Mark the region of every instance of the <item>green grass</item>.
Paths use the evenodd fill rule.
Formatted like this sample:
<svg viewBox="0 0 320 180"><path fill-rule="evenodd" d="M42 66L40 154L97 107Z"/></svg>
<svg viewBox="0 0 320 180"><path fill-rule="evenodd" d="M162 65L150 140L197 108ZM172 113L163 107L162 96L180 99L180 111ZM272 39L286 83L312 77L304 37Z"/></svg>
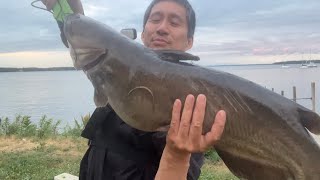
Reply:
<svg viewBox="0 0 320 180"><path fill-rule="evenodd" d="M219 156L216 151L212 150L210 150L205 153L205 163L201 170L200 180L240 180L232 174L224 164L222 160Z"/></svg>
<svg viewBox="0 0 320 180"><path fill-rule="evenodd" d="M63 130L59 132L59 127L62 121L58 120L54 120L46 116L42 116L37 125L30 121L30 116L26 116L16 115L15 119L11 120L7 117L1 118L2 120L0 123L0 136L9 136L14 135L18 137L36 137L42 139L47 139L45 138L60 136L60 135L67 136L79 137L85 125L88 121L90 119L90 115L87 115L83 117L82 116L80 121L74 120L74 126L67 125Z"/></svg>
<svg viewBox="0 0 320 180"><path fill-rule="evenodd" d="M0 180L25 180L29 179L36 180L52 179L55 176L65 172L75 175L79 175L79 165L82 157L87 149L87 142L84 138L66 137L61 136L59 137L45 139L31 138L23 139L19 137L10 137L0 137L0 161ZM232 175L214 151L212 151L206 154L206 160L201 172L200 180L239 180Z"/></svg>
<svg viewBox="0 0 320 180"><path fill-rule="evenodd" d="M201 170L200 180L239 180L239 178L235 177L222 162L217 163L213 163L207 160Z"/></svg>
<svg viewBox="0 0 320 180"><path fill-rule="evenodd" d="M90 118L90 115L82 117L80 121L74 120L74 126L67 125L62 131L58 132L60 121L56 121L45 116L40 119L38 124L32 123L29 116L18 116L13 120L9 120L9 118L1 118L0 129L0 180L30 180L28 179L39 180L51 179L55 176L65 172L78 176L79 172L79 165L82 157L87 149L87 140L80 138L80 134L83 128ZM212 150L205 154L206 160L201 172L200 180L238 180L226 167L216 152Z"/></svg>
<svg viewBox="0 0 320 180"><path fill-rule="evenodd" d="M80 161L87 148L87 141L79 137L86 123L88 122L90 115L83 116L80 121L74 120L74 125L72 126L68 125L59 132L61 121L59 120L54 120L45 116L44 116L36 123L31 122L30 116L24 116L18 115L12 120L6 117L1 119L0 128L0 180L30 180L28 179L36 180L53 179L53 177L62 173L66 172L74 175L78 175Z"/></svg>
<svg viewBox="0 0 320 180"><path fill-rule="evenodd" d="M0 180L13 180L15 179L20 180L43 180L48 179L52 180L54 176L58 175L65 172L75 175L79 175L79 167L80 161L83 155L86 150L87 146L85 141L81 139L76 140L73 138L58 138L54 139L48 139L44 141L35 140L35 139L28 141L29 143L38 145L31 149L25 148L28 150L17 151L13 148L2 152L0 147ZM15 141L11 143L18 143L23 140L16 138L10 138L10 141ZM1 141L5 140L1 137Z"/></svg>
<svg viewBox="0 0 320 180"><path fill-rule="evenodd" d="M53 179L53 177L64 172L68 172L72 174L78 174L80 159L78 158L70 158L66 159L62 157L52 156L45 152L33 151L35 152L11 153L2 153L0 156L0 179L4 180L23 179L27 180L36 179Z"/></svg>

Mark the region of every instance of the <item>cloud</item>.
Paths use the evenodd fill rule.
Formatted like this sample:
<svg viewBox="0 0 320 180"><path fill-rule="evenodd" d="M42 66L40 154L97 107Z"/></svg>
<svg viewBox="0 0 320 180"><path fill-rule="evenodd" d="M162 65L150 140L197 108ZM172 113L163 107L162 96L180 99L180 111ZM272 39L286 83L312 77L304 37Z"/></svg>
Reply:
<svg viewBox="0 0 320 180"><path fill-rule="evenodd" d="M224 58L224 62L236 63L247 62L260 62L256 58L266 59L271 62L278 58L289 57L297 59L301 54L312 53L316 58L320 51L320 34L318 30L320 29L320 1L316 0L300 1L302 0L280 0L276 1L264 0L254 1L246 0L208 1L190 0L197 14L197 24L194 47L191 52L209 59ZM31 52L48 52L67 51L60 40L59 31L58 27L51 13L31 7L29 0L13 0L11 1L0 1L0 7L6 7L1 9L0 14L2 18L2 25L0 29L0 53ZM117 30L130 27L136 28L140 33L142 30L142 20L145 9L149 4L151 0L141 0L137 1L123 0L114 1L112 0L82 0L86 15L109 25ZM4 61L0 59L0 67ZM237 60L240 56L242 60Z"/></svg>
<svg viewBox="0 0 320 180"><path fill-rule="evenodd" d="M0 56L1 67L20 67L45 67L43 68L52 67L63 67L67 66L70 67L73 65L68 51L51 51L47 52L31 51L20 51L22 52L8 53L1 53Z"/></svg>

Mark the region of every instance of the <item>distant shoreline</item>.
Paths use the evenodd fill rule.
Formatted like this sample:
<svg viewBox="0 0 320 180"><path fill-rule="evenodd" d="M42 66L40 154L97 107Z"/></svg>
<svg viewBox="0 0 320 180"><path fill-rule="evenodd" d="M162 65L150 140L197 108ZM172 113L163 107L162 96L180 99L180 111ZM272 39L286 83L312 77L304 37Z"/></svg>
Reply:
<svg viewBox="0 0 320 180"><path fill-rule="evenodd" d="M212 65L208 65L206 66L211 67L228 66L248 66L265 65L277 65L290 64L294 64L299 65L307 63L312 62L317 64L318 62L320 65L320 60L298 60L296 61L284 61L271 63L267 63L251 64L224 64Z"/></svg>
<svg viewBox="0 0 320 180"><path fill-rule="evenodd" d="M58 67L42 68L37 68L33 67L25 68L1 68L0 66L0 72L25 72L42 71L75 71L77 70L73 67Z"/></svg>
<svg viewBox="0 0 320 180"><path fill-rule="evenodd" d="M298 61L284 61L272 63L273 64L302 64L308 62L308 63L311 62L316 63L320 63L320 60L300 60Z"/></svg>
<svg viewBox="0 0 320 180"><path fill-rule="evenodd" d="M3 72L24 72L43 71L75 71L77 70L73 67L59 67L41 68L34 67L22 68L14 68L4 67L0 67L0 73ZM261 65L268 65L287 64L302 64L308 62L319 63L320 65L320 60L300 60L296 61L285 61L277 62L266 64L238 64L214 65L206 65L207 67L224 66L242 66Z"/></svg>

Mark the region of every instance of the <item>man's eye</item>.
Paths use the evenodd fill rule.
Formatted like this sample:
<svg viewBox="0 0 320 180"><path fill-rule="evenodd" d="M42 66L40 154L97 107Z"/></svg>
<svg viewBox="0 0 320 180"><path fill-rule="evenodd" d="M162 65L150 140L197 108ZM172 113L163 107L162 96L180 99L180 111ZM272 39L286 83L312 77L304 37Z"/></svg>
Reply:
<svg viewBox="0 0 320 180"><path fill-rule="evenodd" d="M153 18L148 20L153 23L157 23L160 22L160 18Z"/></svg>
<svg viewBox="0 0 320 180"><path fill-rule="evenodd" d="M171 18L170 20L170 24L175 27L180 25L181 23L181 21L177 18Z"/></svg>
<svg viewBox="0 0 320 180"><path fill-rule="evenodd" d="M175 27L180 25L180 23L176 21L171 21L171 25Z"/></svg>
<svg viewBox="0 0 320 180"><path fill-rule="evenodd" d="M151 15L149 18L149 21L153 23L159 23L161 20L161 16L157 14L153 14L155 15Z"/></svg>

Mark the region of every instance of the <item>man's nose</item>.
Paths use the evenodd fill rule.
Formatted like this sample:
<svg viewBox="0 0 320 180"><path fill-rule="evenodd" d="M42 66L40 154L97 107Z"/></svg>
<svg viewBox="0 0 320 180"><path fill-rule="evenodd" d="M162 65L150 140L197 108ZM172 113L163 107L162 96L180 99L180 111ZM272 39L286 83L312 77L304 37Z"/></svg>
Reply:
<svg viewBox="0 0 320 180"><path fill-rule="evenodd" d="M157 29L157 34L163 36L164 35L168 35L169 34L168 23L166 20L163 20L159 25Z"/></svg>

